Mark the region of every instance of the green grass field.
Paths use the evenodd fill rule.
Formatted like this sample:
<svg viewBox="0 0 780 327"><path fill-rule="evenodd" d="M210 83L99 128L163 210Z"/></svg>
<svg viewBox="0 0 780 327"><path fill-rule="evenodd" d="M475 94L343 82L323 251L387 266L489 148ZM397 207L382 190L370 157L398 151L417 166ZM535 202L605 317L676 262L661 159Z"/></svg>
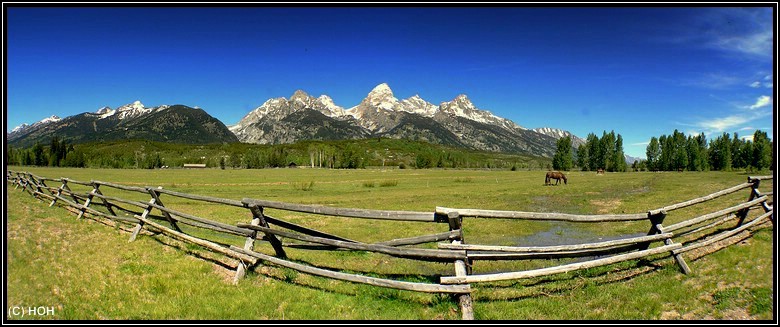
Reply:
<svg viewBox="0 0 780 327"><path fill-rule="evenodd" d="M235 261L163 236L142 235L134 242L128 244L129 233L92 219L76 220L76 215L11 187L7 189L7 302L9 319L135 319L408 320L460 319L457 302L449 296L401 291L330 280L271 265L260 265L237 285L231 284ZM348 170L305 169L219 170L129 170L7 167L51 178L65 177L82 181L96 180L134 186L158 186L175 191L238 200L245 198L365 209L433 211L436 206L582 214L637 213L698 197L745 182L748 175L740 172L614 173L569 172L569 185L544 186L544 171L372 169ZM625 262L616 265L527 280L472 285L476 320L569 320L774 319L773 225L764 224L762 229L724 249L712 253L686 256L693 273L684 276L669 257ZM514 245L571 244L624 235L647 233L648 222L586 224L466 218L464 222L465 242L473 244ZM452 275L453 264L419 262L370 253L339 251L325 252L289 249L290 259L320 267L401 280L435 282L443 275ZM269 215L351 239L372 242L447 231L446 224L382 221L309 215L268 209ZM252 219L247 209L233 208L163 195L164 206L228 224L247 223ZM748 189L703 205L675 211L664 220L666 225L743 202L748 196ZM535 260L531 261L475 262L474 274L558 265L558 260ZM12 315L10 308L52 307L54 314L39 316ZM150 196L101 187L104 194L145 202ZM243 245L243 238L215 235L193 230L194 234L230 244ZM269 244L259 241L257 251L274 254ZM761 191L772 191L772 181L762 181ZM88 187L71 185L74 191L88 192Z"/></svg>

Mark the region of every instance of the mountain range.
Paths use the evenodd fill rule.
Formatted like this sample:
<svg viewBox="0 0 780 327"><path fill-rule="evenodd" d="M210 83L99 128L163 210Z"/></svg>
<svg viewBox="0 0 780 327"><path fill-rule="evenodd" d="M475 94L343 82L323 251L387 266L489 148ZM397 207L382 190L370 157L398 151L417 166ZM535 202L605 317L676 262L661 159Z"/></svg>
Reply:
<svg viewBox="0 0 780 327"><path fill-rule="evenodd" d="M139 101L114 109L105 106L94 112L87 112L63 118L52 116L31 125L21 125L6 135L8 144L20 147L28 147L38 143L46 144L55 135L73 144L95 141L108 141L126 139L145 139L155 141L193 144L208 143L238 142L236 136L228 130L224 124L201 109L180 105L165 105L157 107L147 108Z"/></svg>
<svg viewBox="0 0 780 327"><path fill-rule="evenodd" d="M241 142L267 144L287 143L303 139L357 139L373 137L403 138L472 149L499 152L522 153L551 157L555 152L557 139L566 136L572 136L574 148L585 141L568 132L551 128L529 130L509 120L477 108L466 95L459 95L451 101L434 105L417 95L401 100L397 99L388 85L383 83L374 88L359 104L349 109L339 106L327 95L314 97L301 90L296 91L289 99L283 97L270 99L246 115L235 125L229 127Z"/></svg>
<svg viewBox="0 0 780 327"><path fill-rule="evenodd" d="M113 109L107 107L64 118L53 116L31 125L23 124L7 134L7 142L13 146L26 147L38 142L45 143L55 135L74 143L135 138L181 143L210 143L239 142L265 144L291 143L301 140L331 140L377 138L402 138L478 150L527 154L552 158L555 152L557 140L562 137L571 136L574 150L585 141L567 131L548 127L533 129L527 129L510 120L495 115L488 111L477 108L465 94L459 95L452 100L435 105L417 95L401 100L397 99L388 85L383 83L374 88L359 104L349 109L339 106L327 95L314 97L301 90L295 91L289 99L282 97L270 99L247 114L235 125L227 126L201 109L178 105L147 108L139 101Z"/></svg>

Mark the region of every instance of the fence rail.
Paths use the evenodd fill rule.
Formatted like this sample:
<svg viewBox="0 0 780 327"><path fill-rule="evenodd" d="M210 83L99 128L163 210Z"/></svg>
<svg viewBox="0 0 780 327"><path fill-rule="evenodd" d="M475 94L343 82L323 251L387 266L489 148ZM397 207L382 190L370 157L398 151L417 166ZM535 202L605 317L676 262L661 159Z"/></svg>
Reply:
<svg viewBox="0 0 780 327"><path fill-rule="evenodd" d="M744 183L704 196L641 213L612 215L584 215L439 207L430 212L372 210L296 204L248 198L236 200L184 193L156 187L139 187L94 180L87 182L64 178L46 178L26 172L8 171L6 181L38 198L51 200L50 206L58 204L75 209L80 219L87 214L133 225L131 242L143 231L156 234L161 233L173 238L194 244L237 260L235 282L257 263L262 261L313 275L351 282L410 291L453 294L458 297L463 319L473 319L472 284L539 277L665 254L674 258L683 273L691 272L682 254L727 238L769 220L774 227L773 192L761 193L758 189L761 180L772 180L773 176L752 176ZM646 235L627 237L602 242L541 246L504 246L484 244L467 244L463 241L463 218L538 220L584 223L605 223L627 221L647 221L650 226ZM414 260L454 263L453 276L441 276L438 283L408 282L325 269L294 262L287 258L285 247L318 250L348 250L365 251ZM338 217L446 224L448 231L371 243L360 242L270 216L264 213L265 209ZM249 211L252 219L247 223L228 224L167 207L162 202L162 195L178 198L234 207ZM483 274L471 274L474 260L519 260L562 257L586 258L584 261L537 269ZM709 201L747 188L751 189L748 199L739 204L666 226L662 223L669 212ZM245 238L244 247L220 243L195 234L190 228ZM735 218L738 222L732 229L715 231L703 238L686 241L680 238L691 234L708 232ZM102 191L135 192L150 198L147 202L125 199L116 195L105 195ZM275 252L274 256L254 251L255 240L268 241ZM763 209L763 213L747 222L748 212L753 209ZM436 249L407 247L426 243L436 243ZM73 191L69 185L91 188L88 192ZM283 243L279 238L297 240L305 244ZM60 183L59 187L47 186L46 181ZM121 206L117 203L138 208L134 210ZM650 247L655 242L663 242L660 246ZM179 223L189 227L183 231Z"/></svg>

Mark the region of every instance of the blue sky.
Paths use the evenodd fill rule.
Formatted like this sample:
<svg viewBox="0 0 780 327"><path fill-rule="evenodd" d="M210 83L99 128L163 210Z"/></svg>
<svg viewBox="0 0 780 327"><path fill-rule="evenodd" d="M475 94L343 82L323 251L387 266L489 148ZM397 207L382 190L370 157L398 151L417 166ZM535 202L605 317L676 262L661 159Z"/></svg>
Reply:
<svg viewBox="0 0 780 327"><path fill-rule="evenodd" d="M612 130L623 136L626 155L643 157L648 139L678 130L687 133L704 133L711 139L725 132L751 136L757 128L766 131L774 139L774 82L773 7L630 7L618 8L594 7L488 7L354 7L142 8L8 7L6 19L6 130L54 115L65 117L109 106L113 108L139 100L148 107L170 104L197 105L229 126L270 98L289 97L299 88L314 96L326 94L345 109L357 105L377 84L388 83L399 100L418 94L435 105L465 93L476 106L529 128L550 127L565 129L583 138L592 132L599 136Z"/></svg>

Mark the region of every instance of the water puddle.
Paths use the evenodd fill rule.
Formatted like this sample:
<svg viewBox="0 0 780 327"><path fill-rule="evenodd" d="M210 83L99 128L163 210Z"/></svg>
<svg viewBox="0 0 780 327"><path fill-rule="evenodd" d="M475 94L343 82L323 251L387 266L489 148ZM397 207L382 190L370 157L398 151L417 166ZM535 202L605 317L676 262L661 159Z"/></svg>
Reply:
<svg viewBox="0 0 780 327"><path fill-rule="evenodd" d="M578 227L576 223L558 222L550 222L550 229L530 235L516 238L512 241L517 246L544 246L573 245L587 243L603 242L627 238L643 236L647 235L647 231L621 235L596 235L592 232ZM578 262L591 260L601 258L609 255L598 255L594 256L588 256L573 258L573 262Z"/></svg>

